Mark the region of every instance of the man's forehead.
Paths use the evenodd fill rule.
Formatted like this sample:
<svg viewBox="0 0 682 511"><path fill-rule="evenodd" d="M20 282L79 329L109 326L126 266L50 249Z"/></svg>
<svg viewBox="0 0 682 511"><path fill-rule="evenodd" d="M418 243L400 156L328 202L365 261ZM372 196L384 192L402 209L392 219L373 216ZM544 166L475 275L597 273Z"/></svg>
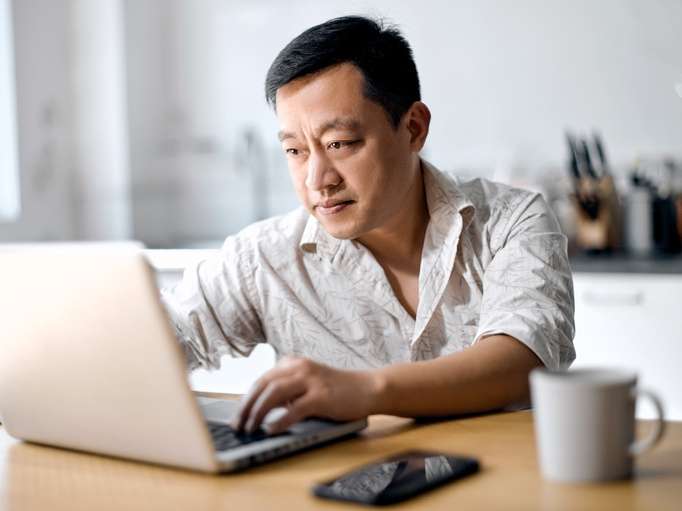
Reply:
<svg viewBox="0 0 682 511"><path fill-rule="evenodd" d="M329 118L320 120L312 123L312 133L316 136L321 137L326 131L337 130L356 131L361 129L362 125L360 119L354 116L336 116ZM290 127L285 127L278 132L278 137L280 141L296 137L296 133L299 128L294 126Z"/></svg>
<svg viewBox="0 0 682 511"><path fill-rule="evenodd" d="M276 113L279 119L281 129L279 139L288 138L288 135L304 127L317 135L332 129L357 129L366 115L367 99L364 93L364 78L360 70L350 63L341 63L308 75L295 79L279 88L276 94Z"/></svg>

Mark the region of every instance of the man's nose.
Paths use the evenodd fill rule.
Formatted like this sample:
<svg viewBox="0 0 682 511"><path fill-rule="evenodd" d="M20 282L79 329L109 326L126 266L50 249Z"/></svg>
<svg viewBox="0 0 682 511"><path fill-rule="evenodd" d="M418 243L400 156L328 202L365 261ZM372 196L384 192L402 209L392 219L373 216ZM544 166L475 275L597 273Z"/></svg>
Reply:
<svg viewBox="0 0 682 511"><path fill-rule="evenodd" d="M338 185L341 180L340 175L337 173L329 159L315 152L311 152L308 158L308 170L305 182L306 187L312 191L320 191Z"/></svg>

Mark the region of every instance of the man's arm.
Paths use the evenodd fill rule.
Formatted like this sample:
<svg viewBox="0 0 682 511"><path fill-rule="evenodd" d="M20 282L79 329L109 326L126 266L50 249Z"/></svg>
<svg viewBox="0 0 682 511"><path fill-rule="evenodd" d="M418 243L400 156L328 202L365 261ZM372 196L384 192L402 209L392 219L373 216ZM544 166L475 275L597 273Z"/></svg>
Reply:
<svg viewBox="0 0 682 511"><path fill-rule="evenodd" d="M199 367L219 369L221 355L248 356L256 345L265 339L256 305L256 293L252 267L249 258L251 251L246 237L230 236L225 241L220 251L216 251L208 258L191 265L185 270L181 281L172 288L161 290L161 300L187 357L188 368L192 370Z"/></svg>
<svg viewBox="0 0 682 511"><path fill-rule="evenodd" d="M374 413L411 416L434 416L458 414L490 410L525 401L529 398L528 376L531 369L542 365L541 361L526 345L507 335L493 335L482 339L464 351L432 360L394 365L376 371L379 391Z"/></svg>
<svg viewBox="0 0 682 511"><path fill-rule="evenodd" d="M442 416L485 411L528 400L528 374L531 369L542 364L536 355L522 343L506 335L493 335L481 339L467 350L433 360L399 364L368 371L346 371L334 369L305 359L285 359L260 379L245 397L236 426L252 430L259 426L268 411L275 407L286 406L289 412L269 427L271 433L283 431L292 424L308 416L317 416L340 420L351 420L379 413L413 417L422 416Z"/></svg>

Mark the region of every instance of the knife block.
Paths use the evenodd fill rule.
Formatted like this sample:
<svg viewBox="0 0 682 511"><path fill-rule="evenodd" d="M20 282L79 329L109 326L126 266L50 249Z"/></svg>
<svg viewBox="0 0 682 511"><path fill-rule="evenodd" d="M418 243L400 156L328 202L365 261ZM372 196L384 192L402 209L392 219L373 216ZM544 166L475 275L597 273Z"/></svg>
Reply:
<svg viewBox="0 0 682 511"><path fill-rule="evenodd" d="M590 196L595 197L599 203L598 212L595 218L591 218L583 209L576 195L572 195L572 202L574 207L576 224L576 245L581 250L589 252L601 252L616 251L620 246L620 207L617 192L611 175L598 179L581 179L578 184L578 192L582 197Z"/></svg>

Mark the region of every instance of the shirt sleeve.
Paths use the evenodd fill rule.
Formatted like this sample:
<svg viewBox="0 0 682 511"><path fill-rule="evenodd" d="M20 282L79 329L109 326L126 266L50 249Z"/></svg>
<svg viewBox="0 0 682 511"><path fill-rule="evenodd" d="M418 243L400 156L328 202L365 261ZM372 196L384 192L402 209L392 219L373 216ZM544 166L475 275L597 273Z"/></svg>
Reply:
<svg viewBox="0 0 682 511"><path fill-rule="evenodd" d="M511 336L523 343L535 353L548 369L568 368L575 358L573 339L575 333L573 284L567 253L567 239L561 232L558 222L541 195L528 193L522 196L521 200L507 205L501 214L508 219L506 228L501 230L500 246L484 273L483 286L483 298L476 341L487 335L504 334Z"/></svg>
<svg viewBox="0 0 682 511"><path fill-rule="evenodd" d="M264 341L264 335L256 305L257 301L252 265L249 259L248 249L235 237L228 237L220 251L210 258L189 266L184 272L182 281L173 288L162 290L161 297L175 330L176 336L181 343L187 356L189 369L200 367L219 369L221 356L228 354L232 356L248 356L257 344Z"/></svg>

